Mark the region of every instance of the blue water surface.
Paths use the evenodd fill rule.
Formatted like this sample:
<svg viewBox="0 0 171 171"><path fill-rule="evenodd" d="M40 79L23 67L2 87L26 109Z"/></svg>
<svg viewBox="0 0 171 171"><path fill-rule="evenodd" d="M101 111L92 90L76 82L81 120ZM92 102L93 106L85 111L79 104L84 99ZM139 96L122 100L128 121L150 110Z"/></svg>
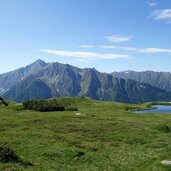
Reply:
<svg viewBox="0 0 171 171"><path fill-rule="evenodd" d="M134 113L171 113L171 105L166 106L168 105L155 105L151 107L153 107L153 109L145 110L134 111L136 112Z"/></svg>

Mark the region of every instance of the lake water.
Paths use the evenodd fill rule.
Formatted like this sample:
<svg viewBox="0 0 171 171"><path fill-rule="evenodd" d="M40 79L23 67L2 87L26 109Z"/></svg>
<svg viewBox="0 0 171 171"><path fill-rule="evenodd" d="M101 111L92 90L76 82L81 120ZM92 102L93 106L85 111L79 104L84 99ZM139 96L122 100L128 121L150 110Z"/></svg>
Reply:
<svg viewBox="0 0 171 171"><path fill-rule="evenodd" d="M135 111L135 113L171 113L171 106L161 105L154 105L153 107L154 109L145 110Z"/></svg>

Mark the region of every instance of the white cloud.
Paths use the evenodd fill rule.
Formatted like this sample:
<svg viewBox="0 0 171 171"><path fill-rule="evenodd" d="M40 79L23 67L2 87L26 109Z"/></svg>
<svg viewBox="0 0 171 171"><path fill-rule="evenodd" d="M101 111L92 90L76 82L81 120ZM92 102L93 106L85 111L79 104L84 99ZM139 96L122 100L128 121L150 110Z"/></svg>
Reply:
<svg viewBox="0 0 171 171"><path fill-rule="evenodd" d="M118 46L106 45L101 46L102 48L107 49L118 49L130 51L135 51L138 49L134 47L132 47Z"/></svg>
<svg viewBox="0 0 171 171"><path fill-rule="evenodd" d="M110 49L119 49L123 50L132 51L138 53L151 53L149 54L154 53L171 53L171 49L156 48L140 48L130 47L116 46L104 45L100 47L103 47L101 48Z"/></svg>
<svg viewBox="0 0 171 171"><path fill-rule="evenodd" d="M84 48L94 48L94 45L82 45L79 47Z"/></svg>
<svg viewBox="0 0 171 171"><path fill-rule="evenodd" d="M143 48L145 49L141 49L137 52L146 53L171 53L171 49L167 49L157 48Z"/></svg>
<svg viewBox="0 0 171 171"><path fill-rule="evenodd" d="M138 49L134 47L119 47L120 49L125 50L132 51L136 51Z"/></svg>
<svg viewBox="0 0 171 171"><path fill-rule="evenodd" d="M157 2L147 1L147 4L152 7L155 6L159 5L156 3Z"/></svg>
<svg viewBox="0 0 171 171"><path fill-rule="evenodd" d="M125 42L126 42L132 39L132 37L128 36L112 35L108 36L105 36L106 39L112 42L118 43Z"/></svg>
<svg viewBox="0 0 171 171"><path fill-rule="evenodd" d="M108 54L103 53L99 53L87 52L71 51L64 51L58 50L46 49L42 49L39 51L45 52L49 54L52 54L58 56L68 57L72 57L76 59L82 59L91 60L106 59L115 59L122 58L124 59L129 58L129 55L125 54L120 54L106 53Z"/></svg>
<svg viewBox="0 0 171 171"><path fill-rule="evenodd" d="M156 10L152 12L151 16L156 20L165 20L170 22L171 20L171 9L163 9L161 10Z"/></svg>
<svg viewBox="0 0 171 171"><path fill-rule="evenodd" d="M117 49L118 47L117 46L109 45L104 45L100 46L101 48L108 49Z"/></svg>

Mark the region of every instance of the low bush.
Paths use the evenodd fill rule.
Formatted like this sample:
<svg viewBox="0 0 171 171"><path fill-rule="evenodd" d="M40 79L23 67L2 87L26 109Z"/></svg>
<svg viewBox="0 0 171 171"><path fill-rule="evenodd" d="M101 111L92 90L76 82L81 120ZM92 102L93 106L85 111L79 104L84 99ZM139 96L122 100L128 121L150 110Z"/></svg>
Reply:
<svg viewBox="0 0 171 171"><path fill-rule="evenodd" d="M0 162L4 163L13 162L20 162L21 161L18 156L14 153L14 151L7 147L3 145L0 145Z"/></svg>
<svg viewBox="0 0 171 171"><path fill-rule="evenodd" d="M55 111L65 111L65 107L58 103L54 100L30 100L32 101L28 101L23 103L24 109L26 109L38 111L42 112Z"/></svg>
<svg viewBox="0 0 171 171"><path fill-rule="evenodd" d="M164 124L165 125L159 125L157 128L158 130L164 133L169 133L170 131L170 127Z"/></svg>
<svg viewBox="0 0 171 171"><path fill-rule="evenodd" d="M68 111L77 111L79 110L75 107L66 107L65 110Z"/></svg>
<svg viewBox="0 0 171 171"><path fill-rule="evenodd" d="M86 154L82 151L79 151L74 154L74 158L79 157L81 157L85 155Z"/></svg>
<svg viewBox="0 0 171 171"><path fill-rule="evenodd" d="M0 99L0 106L8 106L8 104L1 96Z"/></svg>
<svg viewBox="0 0 171 171"><path fill-rule="evenodd" d="M33 164L29 162L24 161L19 157L17 155L13 150L8 147L4 145L0 145L0 163L16 163L26 166L33 166Z"/></svg>

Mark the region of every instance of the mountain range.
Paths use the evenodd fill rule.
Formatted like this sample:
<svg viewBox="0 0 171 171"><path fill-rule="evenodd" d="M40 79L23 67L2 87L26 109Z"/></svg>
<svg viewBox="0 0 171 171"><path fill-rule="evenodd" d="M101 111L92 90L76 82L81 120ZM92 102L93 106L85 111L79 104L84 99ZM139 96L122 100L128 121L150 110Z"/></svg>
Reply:
<svg viewBox="0 0 171 171"><path fill-rule="evenodd" d="M128 71L125 71L121 72L113 72L112 74L113 76L118 78L129 79L134 80L139 82L151 84L151 85L167 91L171 92L171 73L169 72L162 72L146 71L142 72Z"/></svg>
<svg viewBox="0 0 171 171"><path fill-rule="evenodd" d="M88 68L82 69L67 64L55 63L47 63L39 59L33 63L27 66L4 74L0 74L0 95L4 98L22 102L33 99L44 99L58 97L87 97L100 100L113 101L123 102L128 103L141 103L153 101L171 101L171 74L163 72L162 73L149 71L143 72L126 71L124 72L114 72L110 74L106 73L102 73L93 68Z"/></svg>

